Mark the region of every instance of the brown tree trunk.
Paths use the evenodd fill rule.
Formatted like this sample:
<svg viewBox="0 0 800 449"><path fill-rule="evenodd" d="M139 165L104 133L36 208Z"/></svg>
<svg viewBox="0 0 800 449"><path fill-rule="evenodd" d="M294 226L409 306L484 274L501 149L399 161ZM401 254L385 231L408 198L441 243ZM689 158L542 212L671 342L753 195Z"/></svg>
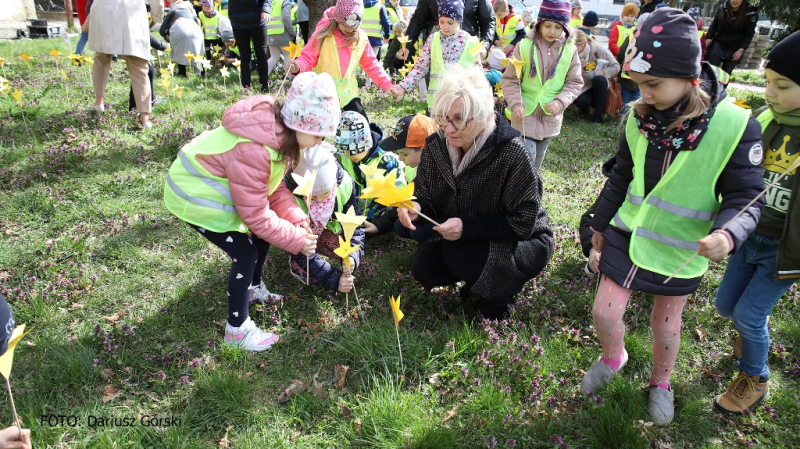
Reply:
<svg viewBox="0 0 800 449"><path fill-rule="evenodd" d="M335 5L336 1L334 0L304 0L307 6L309 11L309 35L313 34L317 24L322 17L323 12L328 8Z"/></svg>
<svg viewBox="0 0 800 449"><path fill-rule="evenodd" d="M74 29L73 13L72 0L64 0L64 7L66 15L67 23L67 29Z"/></svg>

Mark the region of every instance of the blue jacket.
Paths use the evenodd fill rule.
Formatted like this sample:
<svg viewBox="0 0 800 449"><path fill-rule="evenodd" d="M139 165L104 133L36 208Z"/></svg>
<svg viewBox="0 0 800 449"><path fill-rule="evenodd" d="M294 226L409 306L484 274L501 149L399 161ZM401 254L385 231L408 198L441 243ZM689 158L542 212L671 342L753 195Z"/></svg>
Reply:
<svg viewBox="0 0 800 449"><path fill-rule="evenodd" d="M265 28L266 24L260 17L262 12L270 14L272 6L272 0L229 0L228 7L229 18L233 29L246 29L250 30L254 29Z"/></svg>

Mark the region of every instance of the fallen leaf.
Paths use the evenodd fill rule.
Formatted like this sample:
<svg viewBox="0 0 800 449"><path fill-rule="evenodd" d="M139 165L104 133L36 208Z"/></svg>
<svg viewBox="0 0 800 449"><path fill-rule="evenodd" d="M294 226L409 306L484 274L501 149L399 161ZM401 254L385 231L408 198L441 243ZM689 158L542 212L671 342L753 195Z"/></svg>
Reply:
<svg viewBox="0 0 800 449"><path fill-rule="evenodd" d="M129 315L125 312L119 312L109 316L103 316L104 320L111 324L116 324L117 321L122 317Z"/></svg>
<svg viewBox="0 0 800 449"><path fill-rule="evenodd" d="M334 376L336 380L336 389L342 389L345 383L346 375L349 369L349 366L343 365L336 365L334 368Z"/></svg>
<svg viewBox="0 0 800 449"><path fill-rule="evenodd" d="M105 368L99 371L99 373L103 379L110 382L113 375L113 370L109 368Z"/></svg>
<svg viewBox="0 0 800 449"><path fill-rule="evenodd" d="M344 406L341 410L342 415L346 418L350 418L352 415L352 410L348 407Z"/></svg>
<svg viewBox="0 0 800 449"><path fill-rule="evenodd" d="M444 421L446 421L452 418L456 413L458 409L458 405L457 405L445 413L444 417Z"/></svg>
<svg viewBox="0 0 800 449"><path fill-rule="evenodd" d="M251 377L254 373L253 371L249 371L244 375L247 377Z"/></svg>
<svg viewBox="0 0 800 449"><path fill-rule="evenodd" d="M698 328L696 328L695 331L697 335L700 342L704 342L706 337L707 333L705 330Z"/></svg>
<svg viewBox="0 0 800 449"><path fill-rule="evenodd" d="M113 385L109 385L104 388L104 394L102 398L102 403L107 403L115 399L124 393L120 391L116 391Z"/></svg>
<svg viewBox="0 0 800 449"><path fill-rule="evenodd" d="M234 427L232 426L228 426L225 431L224 437L220 439L219 443L219 447L224 448L229 448L230 446L230 441L228 437L230 430Z"/></svg>
<svg viewBox="0 0 800 449"><path fill-rule="evenodd" d="M295 395L305 390L306 386L303 382L298 379L294 379L289 386L280 393L277 399L278 403L282 404L287 402Z"/></svg>
<svg viewBox="0 0 800 449"><path fill-rule="evenodd" d="M78 303L74 303L74 301L71 305L72 310L73 309L77 309L79 310L84 308L85 307L84 304Z"/></svg>

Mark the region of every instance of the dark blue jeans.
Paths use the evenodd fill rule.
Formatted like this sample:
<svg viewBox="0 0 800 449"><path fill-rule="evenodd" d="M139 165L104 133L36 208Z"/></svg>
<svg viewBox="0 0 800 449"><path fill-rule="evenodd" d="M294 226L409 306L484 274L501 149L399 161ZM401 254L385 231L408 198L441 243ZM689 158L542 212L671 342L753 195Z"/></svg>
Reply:
<svg viewBox="0 0 800 449"><path fill-rule="evenodd" d="M742 342L742 356L738 363L740 369L750 376L759 376L768 380L770 373L767 363L769 348L769 336L766 321L774 306L797 280L776 280L776 262L779 239L753 233L739 250L730 257L723 279L717 291L714 304L716 309L721 316L732 319L734 326L740 334Z"/></svg>

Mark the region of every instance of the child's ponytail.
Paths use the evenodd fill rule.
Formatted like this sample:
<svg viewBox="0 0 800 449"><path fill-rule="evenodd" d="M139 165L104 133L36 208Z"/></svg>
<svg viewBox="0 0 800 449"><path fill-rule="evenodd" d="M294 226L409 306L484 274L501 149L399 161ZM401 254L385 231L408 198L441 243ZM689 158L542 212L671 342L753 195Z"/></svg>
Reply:
<svg viewBox="0 0 800 449"><path fill-rule="evenodd" d="M287 136L287 140L284 146L279 150L283 156L289 160L291 166L293 166L300 160L300 150L299 145L295 131L285 125L284 121L281 114L284 104L284 100L281 99L277 99L274 104L273 108L275 117L275 123L282 126Z"/></svg>

